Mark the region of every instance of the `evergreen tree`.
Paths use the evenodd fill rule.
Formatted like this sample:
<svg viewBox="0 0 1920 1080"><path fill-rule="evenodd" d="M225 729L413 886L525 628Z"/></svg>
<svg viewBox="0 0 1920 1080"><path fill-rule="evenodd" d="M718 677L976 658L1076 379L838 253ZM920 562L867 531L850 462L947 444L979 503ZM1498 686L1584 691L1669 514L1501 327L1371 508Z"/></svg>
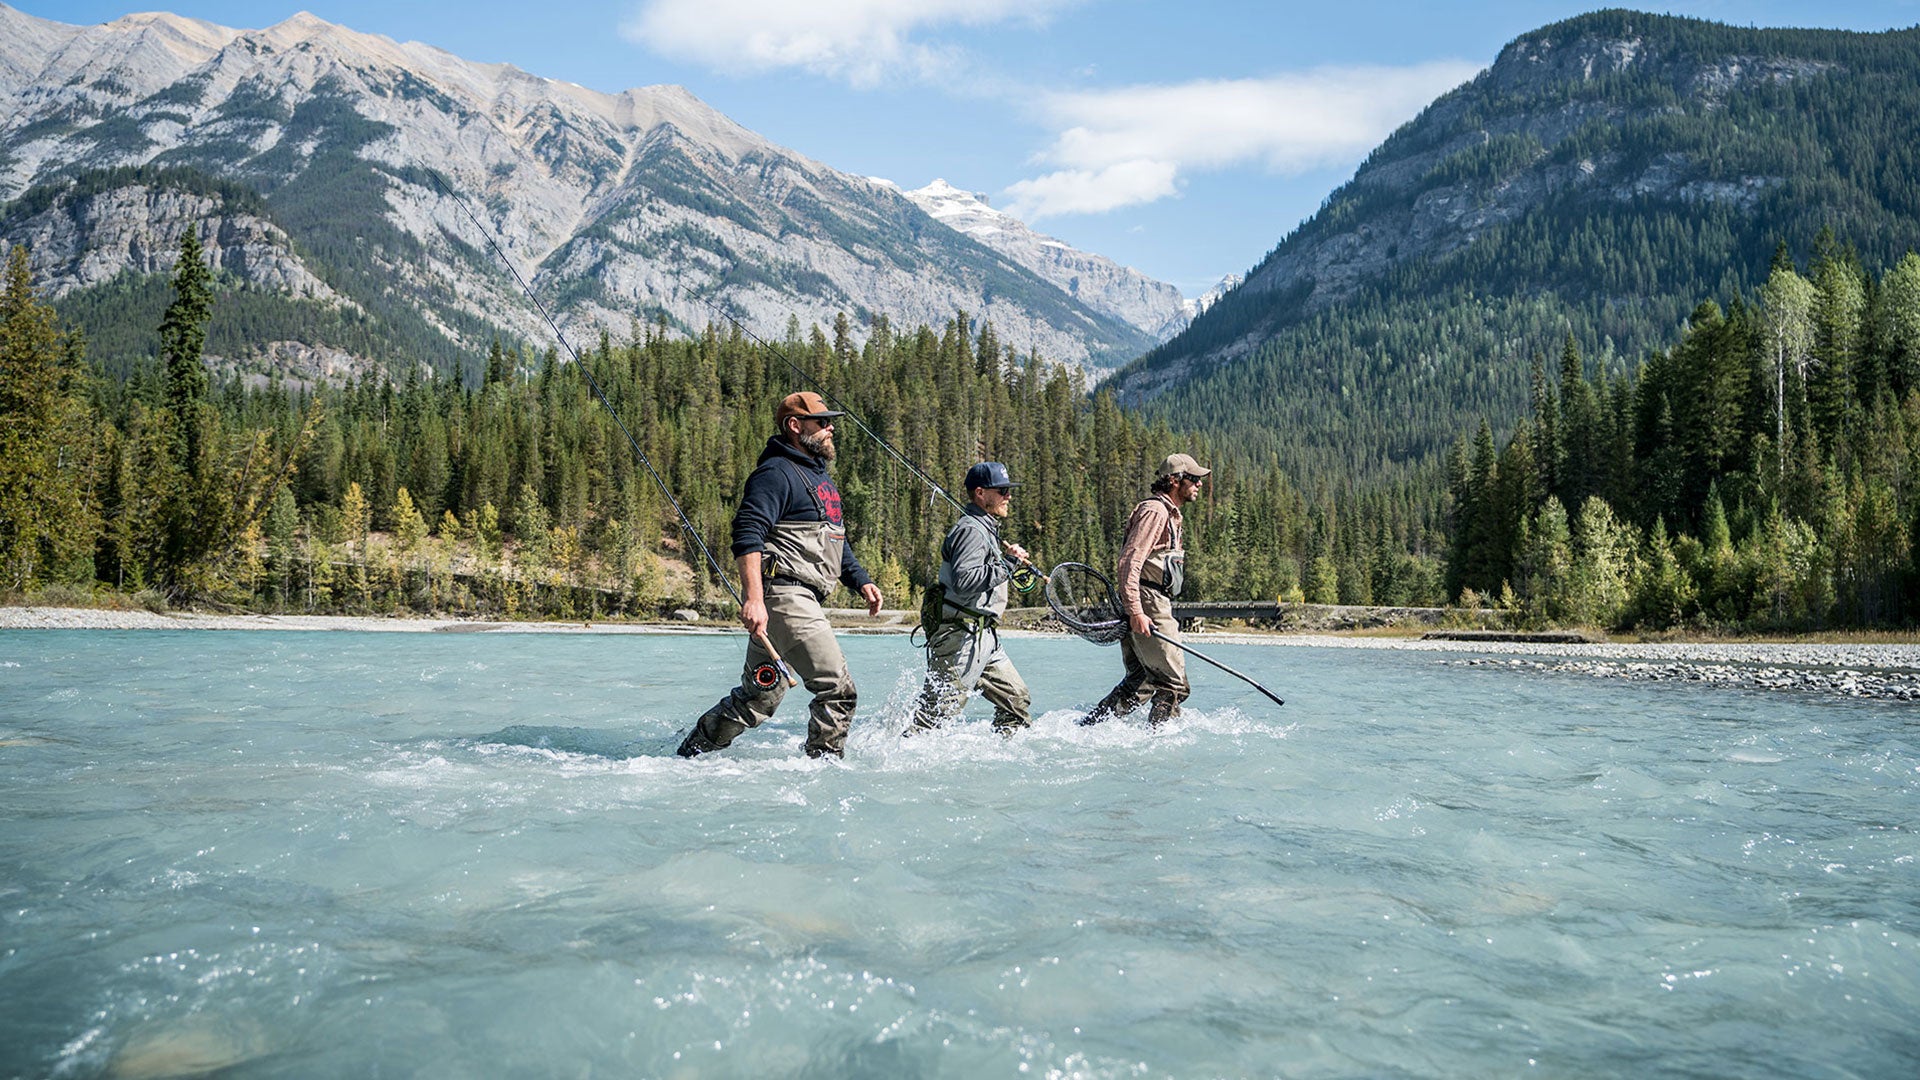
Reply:
<svg viewBox="0 0 1920 1080"><path fill-rule="evenodd" d="M1569 595L1568 614L1575 622L1606 627L1619 625L1626 616L1630 582L1634 574L1634 539L1630 529L1619 524L1608 504L1597 497L1589 497L1583 504L1572 528L1572 558L1569 574Z"/></svg>
<svg viewBox="0 0 1920 1080"><path fill-rule="evenodd" d="M1564 620L1570 612L1570 571L1572 560L1570 529L1565 507L1557 497L1549 497L1519 530L1513 590L1525 620L1534 625L1550 624Z"/></svg>
<svg viewBox="0 0 1920 1080"><path fill-rule="evenodd" d="M165 373L166 403L171 412L174 429L172 443L175 463L182 471L199 477L195 470L204 468L203 441L206 433L205 412L209 383L203 355L213 303L212 278L196 228L190 227L183 231L173 282L174 298L167 308L159 328L160 354Z"/></svg>
<svg viewBox="0 0 1920 1080"><path fill-rule="evenodd" d="M1654 527L1648 534L1643 555L1639 562L1632 587L1629 622L1644 629L1662 630L1681 625L1689 616L1695 604L1695 590L1692 580L1680 565L1663 521L1656 519Z"/></svg>
<svg viewBox="0 0 1920 1080"><path fill-rule="evenodd" d="M25 246L11 248L0 298L0 590L26 591L45 581L91 581L95 516L89 500L93 449L78 342L61 333L53 309L39 302L32 289Z"/></svg>
<svg viewBox="0 0 1920 1080"><path fill-rule="evenodd" d="M1859 404L1856 378L1867 307L1866 289L1859 268L1840 252L1823 252L1812 271L1815 288L1813 362L1808 378L1807 393L1812 420L1823 447L1831 449L1841 437L1850 416Z"/></svg>

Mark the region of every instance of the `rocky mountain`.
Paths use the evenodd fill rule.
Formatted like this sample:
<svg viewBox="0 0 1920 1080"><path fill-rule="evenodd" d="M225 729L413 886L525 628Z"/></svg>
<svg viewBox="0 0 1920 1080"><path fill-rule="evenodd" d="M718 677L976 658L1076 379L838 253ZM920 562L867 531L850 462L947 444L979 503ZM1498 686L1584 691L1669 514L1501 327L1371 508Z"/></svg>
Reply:
<svg viewBox="0 0 1920 1080"><path fill-rule="evenodd" d="M1155 339L1116 315L1074 297L1010 257L936 221L892 186L841 173L760 138L674 85L609 94L343 28L304 14L263 30L238 30L165 14L142 14L84 28L34 18L0 5L0 220L0 241L30 245L36 276L63 311L85 322L97 353L151 347L125 326L156 314L182 229L198 229L249 325L212 328L237 363L313 376L341 363L477 365L495 334L545 348L552 336L512 277L525 276L577 347L659 317L687 330L734 316L761 337L784 336L790 319L830 327L842 311L861 329L869 315L886 314L897 325L942 324L960 310L993 323L1003 343L1098 369L1137 355ZM513 274L492 252L496 239Z"/></svg>
<svg viewBox="0 0 1920 1080"><path fill-rule="evenodd" d="M1218 301L1243 282L1242 275L1230 274L1198 297L1182 301L1182 311L1185 317L1181 328L1191 323L1193 319L1213 307Z"/></svg>
<svg viewBox="0 0 1920 1080"><path fill-rule="evenodd" d="M1751 297L1781 242L1804 264L1824 228L1871 266L1887 266L1920 243L1920 29L1873 34L1745 28L1624 11L1603 11L1548 26L1512 41L1480 76L1440 98L1376 149L1345 185L1188 330L1111 378L1125 400L1163 411L1175 421L1246 436L1239 444L1305 471L1348 477L1431 463L1484 416L1501 427L1526 403L1529 355L1558 356L1569 333L1588 359L1620 371L1670 340L1697 303Z"/></svg>
<svg viewBox="0 0 1920 1080"><path fill-rule="evenodd" d="M1122 320L1150 336L1156 344L1167 340L1191 322L1196 306L1183 299L1178 289L1100 255L1081 251L1053 237L1036 232L1018 219L992 208L984 194L963 191L938 178L928 186L905 192L906 197L934 218L1041 276L1090 308Z"/></svg>

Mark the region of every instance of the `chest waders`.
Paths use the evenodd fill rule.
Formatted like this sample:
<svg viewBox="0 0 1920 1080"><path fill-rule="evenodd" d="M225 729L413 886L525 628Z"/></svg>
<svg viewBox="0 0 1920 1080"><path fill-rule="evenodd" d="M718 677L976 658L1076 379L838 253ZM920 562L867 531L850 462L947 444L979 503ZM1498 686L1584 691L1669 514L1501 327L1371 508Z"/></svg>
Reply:
<svg viewBox="0 0 1920 1080"><path fill-rule="evenodd" d="M837 585L846 536L842 526L826 519L826 507L816 487L806 485L823 520L810 522L782 521L771 527L766 535L762 593L768 616L767 635L813 694L805 749L808 756L842 755L857 700L853 679L820 604ZM742 731L759 725L775 713L788 687L778 680L767 680L758 670L770 661L759 641L750 641L740 684L702 715L678 752L688 757L727 747ZM787 466L799 474L799 467L788 461Z"/></svg>
<svg viewBox="0 0 1920 1080"><path fill-rule="evenodd" d="M1171 598L1178 598L1184 590L1184 572L1185 558L1182 526L1177 519L1169 522L1171 537L1171 547L1152 553L1143 561L1142 584ZM1171 502L1160 496L1154 496L1171 506ZM1175 508L1176 515L1180 512Z"/></svg>
<svg viewBox="0 0 1920 1080"><path fill-rule="evenodd" d="M926 590L921 620L926 633L927 677L903 736L941 727L945 721L958 717L975 689L994 706L993 730L1006 735L1030 725L1030 693L1020 674L1002 650L997 629L1007 598L1007 585L1004 581L980 593L961 593L956 588L953 559L964 556L947 547L939 571L939 580ZM999 540L996 529L965 517L954 530L974 529L985 537L989 549L998 557Z"/></svg>
<svg viewBox="0 0 1920 1080"><path fill-rule="evenodd" d="M1129 633L1120 639L1124 676L1079 724L1096 724L1127 713L1150 700L1149 726L1157 726L1179 716L1180 704L1191 692L1185 673L1184 654L1172 642L1179 641L1179 626L1173 616L1173 601L1184 589L1183 529L1177 518L1169 521L1169 546L1153 552L1143 561L1140 575L1142 611L1152 623L1152 634ZM1171 501L1158 494L1154 496L1172 508Z"/></svg>
<svg viewBox="0 0 1920 1080"><path fill-rule="evenodd" d="M764 543L763 579L779 583L796 582L813 590L817 599L823 601L838 586L845 542L844 524L829 520L826 506L817 489L793 462L780 459L802 482L820 515L820 520L811 522L781 521L769 528Z"/></svg>

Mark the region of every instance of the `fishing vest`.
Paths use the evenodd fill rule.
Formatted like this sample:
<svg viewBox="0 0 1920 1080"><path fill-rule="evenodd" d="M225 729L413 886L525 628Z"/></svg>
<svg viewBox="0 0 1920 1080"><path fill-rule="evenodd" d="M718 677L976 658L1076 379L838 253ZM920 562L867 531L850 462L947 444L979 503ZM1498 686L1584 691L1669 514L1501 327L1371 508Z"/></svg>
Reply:
<svg viewBox="0 0 1920 1080"><path fill-rule="evenodd" d="M938 573L939 605L938 622L963 624L972 633L977 634L985 629L995 629L1007 606L1008 586L1005 581L983 592L970 594L961 592L952 579L952 562L943 558ZM966 515L954 528L970 528L982 532L997 553L998 537L990 524L972 515Z"/></svg>
<svg viewBox="0 0 1920 1080"><path fill-rule="evenodd" d="M1150 552L1142 563L1141 584L1172 598L1178 598L1184 590L1184 565L1183 530L1179 509L1163 496L1155 495L1156 499L1166 503L1172 509L1173 515L1168 524L1171 535L1171 543L1169 547Z"/></svg>
<svg viewBox="0 0 1920 1080"><path fill-rule="evenodd" d="M793 470L809 493L821 518L818 522L780 521L769 528L764 543L766 561L762 571L774 582L793 581L809 587L822 600L839 585L845 542L845 533L838 492L829 480L815 484L795 462L779 457L781 463Z"/></svg>

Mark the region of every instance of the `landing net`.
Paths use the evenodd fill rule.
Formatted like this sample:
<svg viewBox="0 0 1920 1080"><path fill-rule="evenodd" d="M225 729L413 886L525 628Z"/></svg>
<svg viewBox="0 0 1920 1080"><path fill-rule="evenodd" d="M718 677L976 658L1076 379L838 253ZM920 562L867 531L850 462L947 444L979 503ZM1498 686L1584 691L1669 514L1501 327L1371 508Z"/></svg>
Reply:
<svg viewBox="0 0 1920 1080"><path fill-rule="evenodd" d="M1046 594L1049 606L1055 616L1074 634L1097 645L1114 645L1129 633L1129 624L1119 605L1111 583L1095 569L1084 564L1067 562L1055 566L1046 579Z"/></svg>

